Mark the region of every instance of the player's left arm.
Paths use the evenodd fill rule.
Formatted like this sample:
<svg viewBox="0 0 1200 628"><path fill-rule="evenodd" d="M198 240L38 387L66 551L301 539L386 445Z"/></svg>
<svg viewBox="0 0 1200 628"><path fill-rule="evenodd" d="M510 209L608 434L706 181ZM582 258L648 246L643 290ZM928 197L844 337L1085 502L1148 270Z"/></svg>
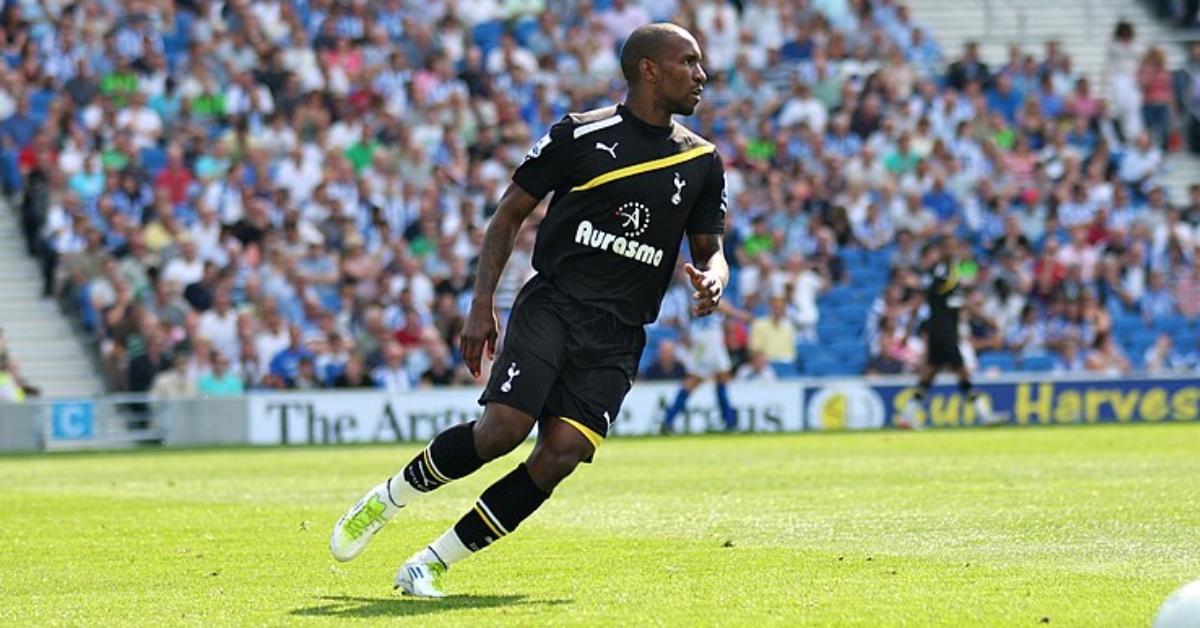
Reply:
<svg viewBox="0 0 1200 628"><path fill-rule="evenodd" d="M723 249L723 237L727 207L723 163L719 155L714 152L707 179L700 195L688 219L687 230L692 262L684 266L693 287L693 311L696 316L705 316L716 311L731 273Z"/></svg>

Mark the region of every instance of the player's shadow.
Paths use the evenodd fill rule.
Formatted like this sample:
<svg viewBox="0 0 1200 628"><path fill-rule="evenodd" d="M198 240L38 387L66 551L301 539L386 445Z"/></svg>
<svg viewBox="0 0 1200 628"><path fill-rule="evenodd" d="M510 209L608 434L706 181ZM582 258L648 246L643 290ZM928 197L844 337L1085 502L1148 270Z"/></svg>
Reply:
<svg viewBox="0 0 1200 628"><path fill-rule="evenodd" d="M414 616L439 613L461 609L473 609L515 606L555 606L569 604L572 600L560 599L529 599L524 595L455 595L437 600L395 596L375 598L347 596L320 596L323 603L311 607L294 609L290 614L295 616L357 618Z"/></svg>

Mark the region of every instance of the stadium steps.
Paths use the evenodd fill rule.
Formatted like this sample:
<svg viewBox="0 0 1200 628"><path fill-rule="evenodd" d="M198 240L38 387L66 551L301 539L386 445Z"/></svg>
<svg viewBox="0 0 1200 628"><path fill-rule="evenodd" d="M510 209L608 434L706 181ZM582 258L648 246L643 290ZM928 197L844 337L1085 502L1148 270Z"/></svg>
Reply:
<svg viewBox="0 0 1200 628"><path fill-rule="evenodd" d="M81 337L53 300L41 298L41 275L36 261L26 255L17 217L8 204L0 200L0 240L8 244L0 248L0 326L3 330L9 353L28 382L40 389L43 397L86 397L104 392L103 382L85 345L86 340Z"/></svg>
<svg viewBox="0 0 1200 628"><path fill-rule="evenodd" d="M992 68L1005 63L1009 43L1020 43L1025 53L1042 58L1045 40L1056 39L1072 58L1074 69L1091 80L1095 94L1105 96L1103 72L1105 51L1114 24L1121 18L1133 24L1139 42L1143 45L1156 44L1164 49L1170 68L1180 67L1186 53L1179 43L1190 39L1184 33L1157 19L1142 1L1136 0L1062 0L1055 2L1040 0L960 0L956 2L941 0L906 0L913 19L930 30L943 49L947 62L959 57L964 41L973 40L979 41L983 58ZM1168 156L1168 171L1162 180L1173 202L1183 202L1187 199L1186 188L1192 182L1200 182L1200 158L1185 151Z"/></svg>

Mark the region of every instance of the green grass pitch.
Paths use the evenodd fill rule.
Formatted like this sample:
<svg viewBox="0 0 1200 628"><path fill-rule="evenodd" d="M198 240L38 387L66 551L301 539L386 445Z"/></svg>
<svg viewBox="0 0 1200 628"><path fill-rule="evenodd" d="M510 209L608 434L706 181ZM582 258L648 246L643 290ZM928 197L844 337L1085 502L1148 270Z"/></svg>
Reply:
<svg viewBox="0 0 1200 628"><path fill-rule="evenodd" d="M293 625L404 621L426 625L749 625L1146 626L1169 591L1200 575L1200 425L1120 426L621 439L604 443L595 464L582 467L518 532L451 570L446 583L455 596L439 602L393 596L390 582L400 562L451 524L485 486L508 470L529 447L414 505L385 529L356 561L338 565L327 552L329 527L350 503L417 451L417 446L205 450L0 457L0 624L124 625L128 624Z"/></svg>

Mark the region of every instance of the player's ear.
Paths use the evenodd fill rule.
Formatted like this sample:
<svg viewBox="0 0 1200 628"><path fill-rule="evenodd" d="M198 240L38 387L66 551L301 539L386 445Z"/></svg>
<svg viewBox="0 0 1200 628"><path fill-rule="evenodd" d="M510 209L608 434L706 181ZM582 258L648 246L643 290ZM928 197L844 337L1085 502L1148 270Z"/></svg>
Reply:
<svg viewBox="0 0 1200 628"><path fill-rule="evenodd" d="M643 57L638 62L639 77L641 81L653 84L657 82L659 74L659 69L656 63L651 59L647 57Z"/></svg>

